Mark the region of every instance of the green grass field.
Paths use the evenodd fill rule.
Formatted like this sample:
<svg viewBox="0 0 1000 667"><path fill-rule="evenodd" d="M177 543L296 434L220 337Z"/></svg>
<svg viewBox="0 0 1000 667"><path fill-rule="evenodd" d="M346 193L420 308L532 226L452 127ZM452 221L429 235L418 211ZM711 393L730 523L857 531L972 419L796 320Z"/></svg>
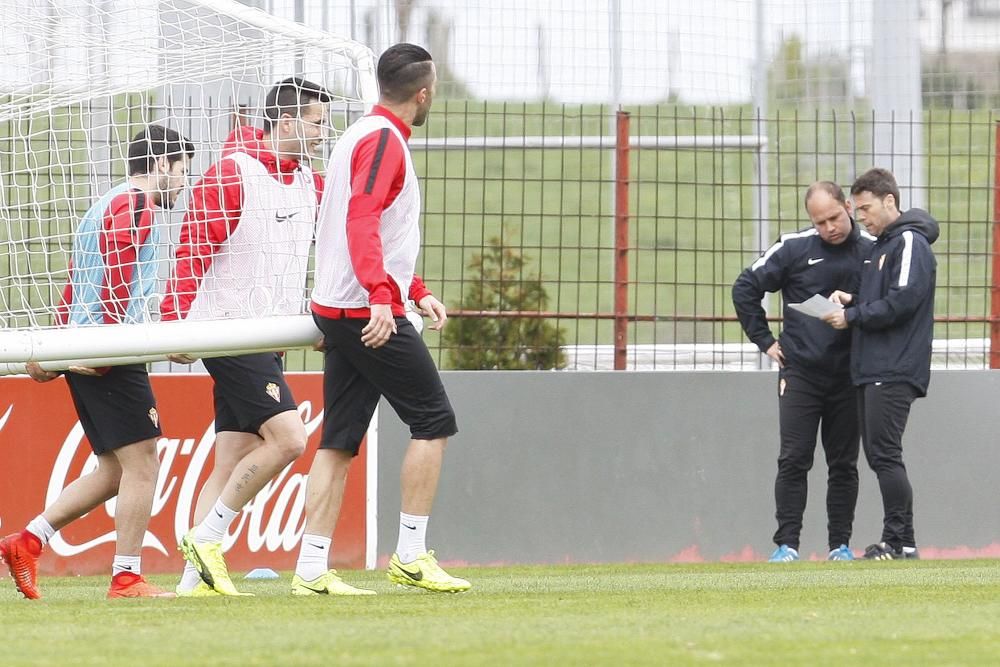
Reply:
<svg viewBox="0 0 1000 667"><path fill-rule="evenodd" d="M469 594L441 595L391 588L381 572L347 572L347 580L377 589L380 596L364 599L294 598L287 594L288 573L278 581L242 583L258 597L251 599L105 601L106 577L51 578L42 580L44 601L21 601L9 580L0 581L0 636L4 665L355 665L657 664L812 665L875 664L930 665L993 665L1000 654L1000 563L994 560L891 563L843 563L557 566L452 569L475 584ZM164 586L173 584L174 577L151 577Z"/></svg>

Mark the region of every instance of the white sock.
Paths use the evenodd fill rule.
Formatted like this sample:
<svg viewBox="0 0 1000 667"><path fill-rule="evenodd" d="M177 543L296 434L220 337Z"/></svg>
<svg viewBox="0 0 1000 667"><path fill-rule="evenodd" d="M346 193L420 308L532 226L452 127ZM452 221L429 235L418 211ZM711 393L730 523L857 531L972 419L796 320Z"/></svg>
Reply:
<svg viewBox="0 0 1000 667"><path fill-rule="evenodd" d="M56 531L48 522L43 515L38 515L26 525L26 530L40 539L43 548L46 544L52 538Z"/></svg>
<svg viewBox="0 0 1000 667"><path fill-rule="evenodd" d="M313 581L328 571L329 556L332 546L332 538L309 534L303 534L299 555L296 565L295 573L305 581Z"/></svg>
<svg viewBox="0 0 1000 667"><path fill-rule="evenodd" d="M141 575L141 556L126 556L116 554L113 561L113 576L123 572Z"/></svg>
<svg viewBox="0 0 1000 667"><path fill-rule="evenodd" d="M216 503L202 522L197 527L194 534L194 543L221 543L230 525L238 512L227 507L220 499Z"/></svg>
<svg viewBox="0 0 1000 667"><path fill-rule="evenodd" d="M420 555L427 551L425 543L427 524L430 517L411 515L401 511L399 533L396 553L402 563L409 563L413 561Z"/></svg>
<svg viewBox="0 0 1000 667"><path fill-rule="evenodd" d="M180 583L178 584L177 589L181 591L192 591L202 580L195 567L189 562L185 562L185 566Z"/></svg>

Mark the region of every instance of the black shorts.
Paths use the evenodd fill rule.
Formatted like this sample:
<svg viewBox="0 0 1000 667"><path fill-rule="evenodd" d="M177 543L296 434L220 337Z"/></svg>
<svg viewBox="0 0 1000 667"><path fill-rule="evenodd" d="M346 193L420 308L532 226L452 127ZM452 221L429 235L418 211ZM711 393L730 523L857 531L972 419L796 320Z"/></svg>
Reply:
<svg viewBox="0 0 1000 667"><path fill-rule="evenodd" d="M162 436L155 400L144 363L112 367L105 375L95 377L68 372L65 376L81 425L95 454L101 455L131 444Z"/></svg>
<svg viewBox="0 0 1000 667"><path fill-rule="evenodd" d="M260 426L273 416L297 408L294 398L285 381L280 354L268 352L231 357L205 358L203 363L215 382L213 390L215 419L215 432L232 431L259 434Z"/></svg>
<svg viewBox="0 0 1000 667"><path fill-rule="evenodd" d="M314 319L324 336L325 350L324 379L324 426L320 448L346 450L356 455L380 397L384 396L404 423L410 427L411 438L429 440L451 436L458 432L455 415L429 351L411 323L404 317L395 318L397 330L381 348L367 348L361 341L361 332L369 320L357 318L329 319L314 314Z"/></svg>

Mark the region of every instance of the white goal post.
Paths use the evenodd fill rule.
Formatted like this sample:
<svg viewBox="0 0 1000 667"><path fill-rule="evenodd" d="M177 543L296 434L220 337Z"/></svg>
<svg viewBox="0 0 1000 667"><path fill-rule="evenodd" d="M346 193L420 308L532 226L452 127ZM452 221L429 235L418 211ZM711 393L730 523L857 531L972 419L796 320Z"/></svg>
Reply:
<svg viewBox="0 0 1000 667"><path fill-rule="evenodd" d="M26 361L38 361L51 371L84 362L94 365L158 360L171 353L217 356L269 349L287 349L312 345L319 335L306 311L311 277L302 287L302 309L299 315L240 320L157 322L158 299L151 299L149 323L70 327L58 326L55 314L68 273L74 231L84 211L126 176L124 157L129 139L151 121L176 129L195 144L192 178L198 178L219 156L224 141L238 123L261 126L259 110L268 89L281 80L297 75L322 85L332 94L330 142L377 99L374 53L364 45L292 22L230 0L47 0L32 3L0 0L0 375L22 372ZM174 210L157 213L161 243L157 258L158 295L162 295L188 197L182 196Z"/></svg>

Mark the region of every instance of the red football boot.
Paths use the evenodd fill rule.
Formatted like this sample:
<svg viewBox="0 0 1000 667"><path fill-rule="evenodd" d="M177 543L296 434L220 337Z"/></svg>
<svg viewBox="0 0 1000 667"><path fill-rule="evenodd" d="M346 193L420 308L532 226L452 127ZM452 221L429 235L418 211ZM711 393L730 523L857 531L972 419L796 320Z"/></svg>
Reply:
<svg viewBox="0 0 1000 667"><path fill-rule="evenodd" d="M7 565L10 574L18 590L28 599L39 599L41 596L37 588L37 561L42 549L40 540L34 535L26 531L22 531L7 536L0 540L0 557Z"/></svg>
<svg viewBox="0 0 1000 667"><path fill-rule="evenodd" d="M112 578L112 582L107 595L107 599L126 598L172 598L177 596L172 592L165 591L147 582L142 576L127 572L121 572Z"/></svg>

